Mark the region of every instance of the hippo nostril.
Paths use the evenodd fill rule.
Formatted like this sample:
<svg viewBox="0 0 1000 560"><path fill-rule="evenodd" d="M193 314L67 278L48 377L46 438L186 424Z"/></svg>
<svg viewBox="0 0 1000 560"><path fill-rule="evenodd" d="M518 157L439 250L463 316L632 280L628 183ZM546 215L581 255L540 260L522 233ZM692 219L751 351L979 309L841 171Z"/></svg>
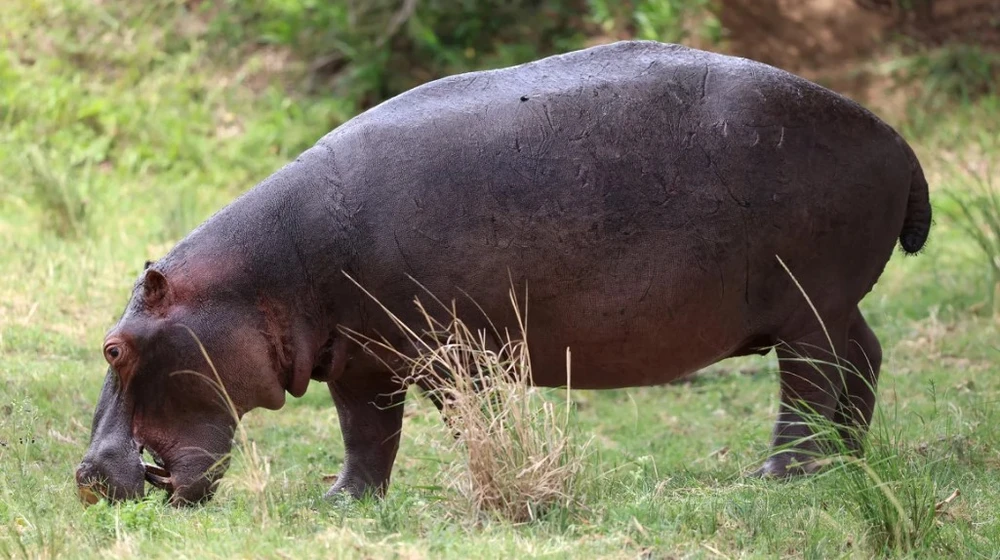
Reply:
<svg viewBox="0 0 1000 560"><path fill-rule="evenodd" d="M103 488L106 482L106 478L100 470L91 463L85 462L79 465L75 473L76 482L78 487L83 488Z"/></svg>

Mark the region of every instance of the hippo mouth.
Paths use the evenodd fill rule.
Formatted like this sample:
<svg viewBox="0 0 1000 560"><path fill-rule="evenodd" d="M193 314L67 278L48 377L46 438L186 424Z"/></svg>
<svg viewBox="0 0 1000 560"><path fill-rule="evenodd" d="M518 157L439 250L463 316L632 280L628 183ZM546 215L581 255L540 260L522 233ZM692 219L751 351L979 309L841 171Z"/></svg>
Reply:
<svg viewBox="0 0 1000 560"><path fill-rule="evenodd" d="M91 482L79 485L78 488L78 496L85 505L94 505L103 497L105 497L109 494L107 485L97 481L91 481Z"/></svg>
<svg viewBox="0 0 1000 560"><path fill-rule="evenodd" d="M155 487L166 491L171 495L174 490L174 486L170 472L166 468L162 459L151 449L146 447L141 444L137 444L140 457L140 463L144 471L145 480ZM150 464L142 461L141 457L144 450L148 451L155 464Z"/></svg>

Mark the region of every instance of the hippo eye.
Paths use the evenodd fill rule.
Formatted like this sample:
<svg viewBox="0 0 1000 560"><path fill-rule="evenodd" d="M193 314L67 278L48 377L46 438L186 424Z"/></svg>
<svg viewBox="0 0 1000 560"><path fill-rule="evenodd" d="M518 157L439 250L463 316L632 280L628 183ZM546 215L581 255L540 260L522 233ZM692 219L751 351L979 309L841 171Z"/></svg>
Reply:
<svg viewBox="0 0 1000 560"><path fill-rule="evenodd" d="M104 351L106 360L111 364L118 360L123 353L123 349L117 344L110 344L105 347Z"/></svg>

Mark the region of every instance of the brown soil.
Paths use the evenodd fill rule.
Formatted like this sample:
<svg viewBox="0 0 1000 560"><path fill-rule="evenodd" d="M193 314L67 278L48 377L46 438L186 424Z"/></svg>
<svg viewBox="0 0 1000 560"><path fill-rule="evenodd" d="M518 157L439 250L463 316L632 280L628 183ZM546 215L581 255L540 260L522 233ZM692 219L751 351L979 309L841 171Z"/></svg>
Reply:
<svg viewBox="0 0 1000 560"><path fill-rule="evenodd" d="M728 34L727 51L771 64L820 82L844 93L866 100L883 93L885 82L864 69L865 63L877 58L900 37L908 38L904 45L939 45L950 42L960 42L1000 50L1000 0L921 0L915 2L921 9L903 12L897 8L898 0L719 0L720 21Z"/></svg>
<svg viewBox="0 0 1000 560"><path fill-rule="evenodd" d="M816 74L870 56L891 23L890 19L880 14L859 8L856 4L842 0L722 0L719 12L721 23L728 33L727 50L801 74Z"/></svg>

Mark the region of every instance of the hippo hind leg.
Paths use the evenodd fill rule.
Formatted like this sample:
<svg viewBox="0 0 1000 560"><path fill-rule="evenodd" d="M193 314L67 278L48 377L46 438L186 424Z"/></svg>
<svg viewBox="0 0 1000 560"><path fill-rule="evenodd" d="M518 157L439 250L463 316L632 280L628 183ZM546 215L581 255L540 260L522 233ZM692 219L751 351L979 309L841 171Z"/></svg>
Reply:
<svg viewBox="0 0 1000 560"><path fill-rule="evenodd" d="M882 351L880 343L859 310L849 328L847 356L850 364L845 372L845 386L840 398L835 422L839 425L842 439L847 450L853 453L861 453L864 439L870 424L875 406L877 385L882 359Z"/></svg>
<svg viewBox="0 0 1000 560"><path fill-rule="evenodd" d="M870 421L875 401L875 385L881 360L881 350L877 340L859 311L855 310L843 320L826 324L826 332L822 329L776 347L779 362L781 386L780 407L772 438L772 454L755 474L759 476L785 477L813 472L818 468L820 455L837 449L837 445L831 445L829 427L837 426L837 434L850 451L859 450L861 441Z"/></svg>
<svg viewBox="0 0 1000 560"><path fill-rule="evenodd" d="M327 493L326 498L342 493L358 498L368 495L382 498L388 486L393 465L399 445L403 418L403 404L405 400L405 388L393 381L389 373L374 372L330 382L329 386L337 411L345 447L344 463L334 485Z"/></svg>

